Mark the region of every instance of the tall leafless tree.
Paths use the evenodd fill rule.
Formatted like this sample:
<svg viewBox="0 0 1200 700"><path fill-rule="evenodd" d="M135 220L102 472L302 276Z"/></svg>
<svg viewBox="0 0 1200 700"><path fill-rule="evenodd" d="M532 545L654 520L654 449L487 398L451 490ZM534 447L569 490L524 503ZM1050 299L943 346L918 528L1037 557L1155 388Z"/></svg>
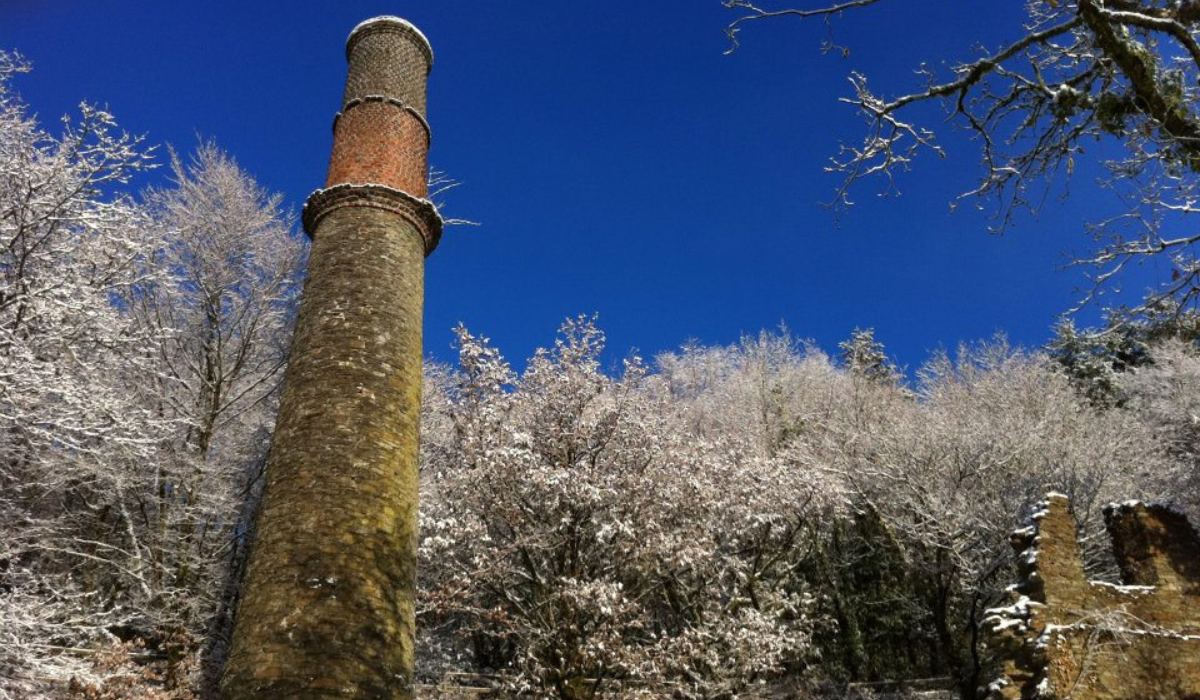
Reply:
<svg viewBox="0 0 1200 700"><path fill-rule="evenodd" d="M888 184L922 152L943 153L933 131L917 123L911 113L918 103L937 103L978 142L983 166L979 181L962 196L993 197L998 205L995 227L1003 229L1017 210L1035 206L1049 177L1071 174L1098 138L1123 145L1123 155L1102 160L1108 174L1104 184L1129 204L1118 216L1087 224L1098 244L1076 262L1090 266L1095 285L1082 301L1088 302L1133 263L1149 257L1170 260L1171 276L1147 301L1173 296L1184 305L1200 297L1200 261L1193 250L1200 237L1194 230L1200 201L1200 4L1191 0L1025 0L1022 30L1000 45L974 48L974 54L943 72L922 65L917 71L921 82L905 91L900 85L883 95L860 72L849 75L854 94L844 99L865 121L867 134L859 145L844 144L828 168L844 176L834 204L849 206L851 186L865 177L882 176ZM758 21L789 18L831 21L850 16L868 22L870 8L888 0L851 0L776 8L763 6L758 0L721 0L738 15L726 28L733 51L748 28ZM956 50L971 50L969 45L938 47L944 58Z"/></svg>

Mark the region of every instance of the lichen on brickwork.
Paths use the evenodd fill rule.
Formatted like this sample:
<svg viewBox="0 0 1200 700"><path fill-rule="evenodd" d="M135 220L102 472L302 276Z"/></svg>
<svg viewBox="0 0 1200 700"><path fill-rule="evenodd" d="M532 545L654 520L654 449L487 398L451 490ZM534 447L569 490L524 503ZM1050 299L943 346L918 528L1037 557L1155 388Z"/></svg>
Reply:
<svg viewBox="0 0 1200 700"><path fill-rule="evenodd" d="M1184 515L1165 506L1130 502L1106 508L1105 518L1122 584L1086 580L1073 517L1067 497L1051 493L1034 517L1034 526L1017 531L1013 536L1021 582L1011 588L1012 605L991 610L985 622L1004 661L1003 674L986 689L991 700L1071 699L1076 700L1195 700L1200 697L1200 539Z"/></svg>

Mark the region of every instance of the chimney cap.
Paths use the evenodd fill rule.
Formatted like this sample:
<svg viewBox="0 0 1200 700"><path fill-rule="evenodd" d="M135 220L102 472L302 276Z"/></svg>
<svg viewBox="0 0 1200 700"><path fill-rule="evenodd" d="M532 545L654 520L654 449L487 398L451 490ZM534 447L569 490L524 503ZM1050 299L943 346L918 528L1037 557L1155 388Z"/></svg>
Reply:
<svg viewBox="0 0 1200 700"><path fill-rule="evenodd" d="M381 15L364 20L354 27L348 36L346 42L346 51L348 60L356 42L365 35L379 31L390 31L402 34L411 38L426 57L429 67L432 68L433 62L433 53L431 45L427 38L414 24L400 17L389 15Z"/></svg>

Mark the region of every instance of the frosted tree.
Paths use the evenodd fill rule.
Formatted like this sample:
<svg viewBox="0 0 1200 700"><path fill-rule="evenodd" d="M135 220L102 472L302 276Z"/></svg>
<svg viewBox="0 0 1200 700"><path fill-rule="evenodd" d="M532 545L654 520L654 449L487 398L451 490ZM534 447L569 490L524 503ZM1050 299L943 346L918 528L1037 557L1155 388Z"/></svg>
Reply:
<svg viewBox="0 0 1200 700"><path fill-rule="evenodd" d="M241 565L276 408L276 391L282 378L306 248L279 196L267 192L212 142L204 142L186 161L172 152L170 185L147 192L148 225L165 243L147 262L155 282L139 286L127 306L140 323L163 339L155 348L156 375L144 385L140 401L177 424L168 457L157 463L150 494L158 584L179 594L171 607L197 643L204 638L218 653L223 650L234 589L229 566Z"/></svg>
<svg viewBox="0 0 1200 700"><path fill-rule="evenodd" d="M1096 411L1043 356L1019 351L999 341L961 349L958 359L937 356L922 369L917 402L889 401L867 411L872 417L867 430L848 424L832 427L852 433L837 441L855 446L826 453L824 459L846 479L857 496L877 508L902 542L924 583L934 656L959 675L967 688L977 681L981 660L976 632L963 636L955 630L976 630L982 610L994 603L1011 574L1011 551L1006 545L1009 534L1041 494L1053 489L1071 495L1087 547L1085 554L1091 575L1102 576L1112 571L1104 554L1101 509L1109 500L1166 495L1153 484L1136 476L1131 466L1154 474L1174 469L1159 440L1130 414Z"/></svg>
<svg viewBox="0 0 1200 700"><path fill-rule="evenodd" d="M822 671L849 680L878 680L872 674L957 675L968 688L986 657L976 627L985 607L997 599L1012 574L1008 535L1047 489L1071 493L1077 504L1092 574L1104 575L1111 563L1104 558L1101 507L1111 499L1170 496L1167 480L1180 469L1155 430L1133 414L1096 411L1041 354L1019 351L998 341L964 349L957 359L942 355L928 363L912 391L891 382L866 381L849 366L837 367L823 354L782 334L764 334L731 348L689 348L661 359L656 379L666 383L674 406L691 429L709 438L746 436L746 449L788 466L814 487L810 492L828 500L806 540L808 552L793 572L820 593L818 614L837 620L837 627L819 627L814 642L822 649ZM752 479L749 462L743 478Z"/></svg>
<svg viewBox="0 0 1200 700"><path fill-rule="evenodd" d="M0 631L0 697L39 698L70 694L100 698L168 693L182 698L198 685L206 639L210 656L219 656L220 611L246 527L246 511L271 423L274 387L282 366L302 247L278 204L213 146L204 145L190 165L173 158L174 183L149 194L144 205L123 192L131 174L149 166L149 154L138 139L119 133L110 114L85 104L57 137L41 130L7 82L26 67L14 56L0 54L0 348Z"/></svg>
<svg viewBox="0 0 1200 700"><path fill-rule="evenodd" d="M151 572L137 518L138 470L157 461L174 424L138 402L128 389L154 372L146 350L160 340L155 331L141 327L116 303L146 281L145 259L159 243L130 198L107 191L146 166L149 158L139 139L118 132L108 112L83 104L78 119L65 120L61 135L53 136L40 129L8 81L28 68L14 55L0 54L0 293L0 533L0 591L6 640L0 653L0 696L34 697L38 680L64 681L81 667L66 648L106 639L142 614L118 600L149 595Z"/></svg>
<svg viewBox="0 0 1200 700"><path fill-rule="evenodd" d="M840 358L844 366L851 375L870 381L887 381L894 382L899 380L899 373L888 357L882 344L875 340L874 329L860 329L856 328L849 339L839 344Z"/></svg>
<svg viewBox="0 0 1200 700"><path fill-rule="evenodd" d="M586 318L566 322L553 349L538 351L519 378L487 343L459 329L460 368L437 379L435 430L425 433L422 528L424 643L448 656L468 654L476 666L509 673L513 689L568 700L593 697L608 690L652 694L669 680L687 697L714 697L736 692L759 680L774 677L805 658L812 624L807 589L789 574L803 550L803 533L813 497L807 484L783 462L766 459L753 436L698 436L674 405L673 392L633 357L617 379L599 371L603 335Z"/></svg>
<svg viewBox="0 0 1200 700"><path fill-rule="evenodd" d="M1156 465L1135 465L1133 477L1156 485L1162 499L1184 509L1193 523L1200 522L1200 355L1194 343L1173 339L1154 344L1151 348L1153 363L1138 370L1120 375L1116 381L1126 400L1125 409L1146 425L1148 430L1160 440L1175 460L1170 470L1156 469Z"/></svg>

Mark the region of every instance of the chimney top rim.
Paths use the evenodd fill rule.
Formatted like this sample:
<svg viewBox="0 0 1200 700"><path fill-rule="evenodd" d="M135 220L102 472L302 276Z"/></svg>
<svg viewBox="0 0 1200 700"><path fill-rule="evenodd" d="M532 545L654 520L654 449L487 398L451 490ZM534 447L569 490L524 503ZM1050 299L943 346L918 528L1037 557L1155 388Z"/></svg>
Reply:
<svg viewBox="0 0 1200 700"><path fill-rule="evenodd" d="M348 60L355 43L363 35L371 31L393 29L414 38L425 54L432 69L433 53L431 44L423 32L412 23L400 17L392 15L379 15L362 21L352 29L346 40L346 51Z"/></svg>

